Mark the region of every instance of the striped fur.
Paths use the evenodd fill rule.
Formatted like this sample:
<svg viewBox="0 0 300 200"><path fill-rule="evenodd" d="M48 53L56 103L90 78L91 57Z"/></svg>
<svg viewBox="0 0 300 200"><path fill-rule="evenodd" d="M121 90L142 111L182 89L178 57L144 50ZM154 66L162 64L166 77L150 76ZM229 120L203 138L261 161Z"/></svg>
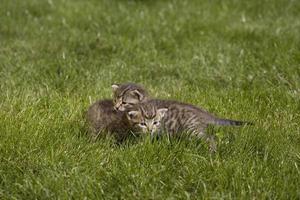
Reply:
<svg viewBox="0 0 300 200"><path fill-rule="evenodd" d="M134 84L130 86L123 86L117 87L118 91L114 96L120 98L123 102L129 99L130 99L130 102L124 102L128 105L130 105L136 109L135 113L135 117L128 120L131 121L138 118L137 124L142 123L150 118L153 119L153 117L157 115L157 111L161 109L167 109L168 111L164 113L163 118L159 118L160 122L159 121L160 126L155 129L155 132L160 132L164 131L171 135L175 135L182 132L186 132L204 139L209 142L210 147L212 151L216 151L215 137L207 134L206 131L208 125L234 126L251 125L251 122L247 122L239 121L228 119L222 119L217 117L205 110L201 108L197 107L193 105L171 100L150 99L146 92L141 95L131 95L137 91ZM149 127L145 127L144 131L150 129ZM125 105L124 110L129 109ZM118 102L116 97L114 102ZM149 117L149 113L154 114ZM151 132L153 135L153 131L151 128ZM126 97L130 96L130 98ZM139 97L143 96L143 98Z"/></svg>
<svg viewBox="0 0 300 200"><path fill-rule="evenodd" d="M133 83L125 83L123 84L112 84L114 103L114 107L115 109L120 111L124 111L141 102L145 102L148 98L148 94L146 90L141 86L137 84Z"/></svg>

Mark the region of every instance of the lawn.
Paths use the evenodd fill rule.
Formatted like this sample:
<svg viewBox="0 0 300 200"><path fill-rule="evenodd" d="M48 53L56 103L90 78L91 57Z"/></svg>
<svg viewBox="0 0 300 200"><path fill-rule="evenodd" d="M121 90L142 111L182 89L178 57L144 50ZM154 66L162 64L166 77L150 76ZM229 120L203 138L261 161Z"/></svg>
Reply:
<svg viewBox="0 0 300 200"><path fill-rule="evenodd" d="M251 1L219 0L206 1L202 0L88 0L1 0L0 12L0 199L216 199L300 199L300 193L300 2L291 0L255 0ZM87 130L83 114L90 104L98 99L111 98L111 83L130 82L142 83L154 97L166 99L174 99L200 106L221 117L252 121L256 125L241 127L218 127L214 129L219 139L218 152L214 155L210 155L206 146L194 139L182 138L169 141L165 138L151 143L148 138L131 139L118 146L111 138L91 142L85 134Z"/></svg>

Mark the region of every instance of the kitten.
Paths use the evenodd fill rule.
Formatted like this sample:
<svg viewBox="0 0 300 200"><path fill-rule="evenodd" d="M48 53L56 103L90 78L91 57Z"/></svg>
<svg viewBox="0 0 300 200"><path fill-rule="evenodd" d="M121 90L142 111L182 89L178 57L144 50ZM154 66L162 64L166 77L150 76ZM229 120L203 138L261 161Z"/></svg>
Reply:
<svg viewBox="0 0 300 200"><path fill-rule="evenodd" d="M122 140L127 135L130 130L130 127L128 121L124 112L118 111L114 109L114 105L112 100L108 99L106 100L100 100L92 104L88 109L86 118L89 125L91 135L93 140L97 138L102 134L111 134L115 136L117 140Z"/></svg>
<svg viewBox="0 0 300 200"><path fill-rule="evenodd" d="M104 100L100 100L92 104L88 109L86 116L87 121L89 125L91 135L94 140L101 134L112 134L118 140L122 140L128 136L131 132L135 132L135 129L131 125L128 120L128 118L125 112L121 111L123 109L115 109L115 105L118 104L118 100L113 101L112 99L108 99ZM140 98L142 93L146 97L147 92L140 86L136 84L130 83L120 85L120 89L124 92L119 93L117 92L121 90L115 90L116 84L112 86L115 92L114 100L119 95L123 95L126 102L130 102L125 106L129 106L129 103L136 103L140 100L144 100L144 98ZM130 90L130 92L123 93L128 89ZM137 99L136 102L133 100Z"/></svg>
<svg viewBox="0 0 300 200"><path fill-rule="evenodd" d="M158 109L168 109L163 114L164 117L161 117L160 129L154 132L161 132L162 129L172 136L181 132L187 132L194 135L204 139L209 142L210 147L211 151L216 151L216 147L215 136L209 135L205 132L207 128L210 124L215 125L234 125L238 126L252 123L246 122L219 118L210 113L205 110L195 106L188 104L170 100L150 99L147 95L144 101L139 101L142 103L135 106L134 107L134 103L129 104L123 96L121 96L131 92L130 88L125 91L120 88L118 85L119 93L118 99L121 99L123 103L116 105L115 103L115 108L125 110L135 108L134 116L128 120L138 119L135 123L136 125L138 121L140 128L142 125L147 126L143 130L151 129L151 134L153 134L151 127L145 123L149 117L145 114L150 113L158 113ZM138 98L134 101L131 98L131 102L137 102L138 102Z"/></svg>
<svg viewBox="0 0 300 200"><path fill-rule="evenodd" d="M159 108L156 100L151 100L149 101L138 104L132 108L127 111L128 118L131 124L132 124L143 133L149 132L152 138L154 134L159 134L165 132L171 136L177 135L181 133L185 133L196 136L204 140L209 143L210 150L215 153L216 149L216 145L215 136L207 134L206 129L210 124L215 125L215 124L222 125L240 125L248 123L246 122L237 121L225 119L221 119L211 114L206 111L192 105L185 104L181 103L175 103L167 107L169 108Z"/></svg>
<svg viewBox="0 0 300 200"><path fill-rule="evenodd" d="M164 116L168 110L167 108L157 108L155 104L146 102L144 103L137 104L126 111L126 114L130 124L133 127L138 131L142 133L150 133L152 137L155 133L159 133L161 130L161 123Z"/></svg>
<svg viewBox="0 0 300 200"><path fill-rule="evenodd" d="M148 100L148 92L141 86L137 84L133 83L127 83L123 84L112 84L114 103L114 107L115 109L120 111L124 111L134 105Z"/></svg>

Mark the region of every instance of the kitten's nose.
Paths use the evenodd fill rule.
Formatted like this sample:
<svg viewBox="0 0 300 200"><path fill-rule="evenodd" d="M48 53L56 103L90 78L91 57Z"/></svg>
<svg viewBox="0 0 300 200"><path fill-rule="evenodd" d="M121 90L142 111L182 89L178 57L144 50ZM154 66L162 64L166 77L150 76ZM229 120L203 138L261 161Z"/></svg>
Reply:
<svg viewBox="0 0 300 200"><path fill-rule="evenodd" d="M147 128L148 132L153 133L154 131L153 127L149 127Z"/></svg>

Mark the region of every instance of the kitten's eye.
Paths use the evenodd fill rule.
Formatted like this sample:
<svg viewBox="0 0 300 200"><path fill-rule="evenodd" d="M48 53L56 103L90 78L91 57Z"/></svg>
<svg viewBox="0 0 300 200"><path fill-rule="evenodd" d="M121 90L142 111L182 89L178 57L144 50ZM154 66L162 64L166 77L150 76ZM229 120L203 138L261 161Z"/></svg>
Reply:
<svg viewBox="0 0 300 200"><path fill-rule="evenodd" d="M122 102L123 105L128 104L126 102Z"/></svg>
<svg viewBox="0 0 300 200"><path fill-rule="evenodd" d="M154 121L153 124L154 125L158 125L160 123L158 121Z"/></svg>
<svg viewBox="0 0 300 200"><path fill-rule="evenodd" d="M146 126L146 124L147 123L143 122L139 124L142 126Z"/></svg>

